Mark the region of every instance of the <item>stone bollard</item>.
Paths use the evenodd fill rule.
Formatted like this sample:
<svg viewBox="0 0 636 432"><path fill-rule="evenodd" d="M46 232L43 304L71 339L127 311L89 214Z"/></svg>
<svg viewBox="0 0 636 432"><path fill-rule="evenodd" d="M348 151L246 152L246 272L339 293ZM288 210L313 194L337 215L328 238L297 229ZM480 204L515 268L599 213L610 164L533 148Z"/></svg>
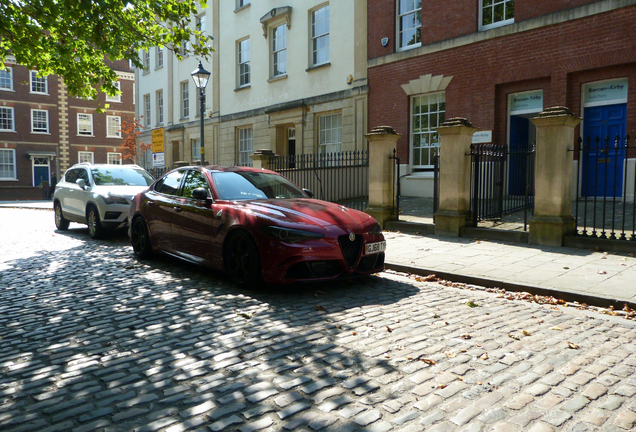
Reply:
<svg viewBox="0 0 636 432"><path fill-rule="evenodd" d="M401 135L392 128L388 126L380 126L375 128L365 136L369 143L369 207L364 211L372 216L384 227L384 222L388 220L394 220L398 217L395 213L394 204L396 181L394 177L394 160L391 158L397 142Z"/></svg>
<svg viewBox="0 0 636 432"><path fill-rule="evenodd" d="M255 150L251 156L253 163L253 168L265 169L270 170L270 164L271 158L276 155L270 150Z"/></svg>
<svg viewBox="0 0 636 432"><path fill-rule="evenodd" d="M529 221L529 243L550 246L562 246L564 236L574 233L576 222L572 215L573 175L573 152L568 151L574 146L574 128L580 123L581 119L572 114L567 107L554 107L547 109L531 120L536 127L535 192L534 214Z"/></svg>
<svg viewBox="0 0 636 432"><path fill-rule="evenodd" d="M435 215L435 233L439 235L459 236L461 228L469 224L470 205L471 159L469 155L472 136L477 129L467 120L463 118L453 118L446 121L436 129L440 137L440 178L439 207Z"/></svg>

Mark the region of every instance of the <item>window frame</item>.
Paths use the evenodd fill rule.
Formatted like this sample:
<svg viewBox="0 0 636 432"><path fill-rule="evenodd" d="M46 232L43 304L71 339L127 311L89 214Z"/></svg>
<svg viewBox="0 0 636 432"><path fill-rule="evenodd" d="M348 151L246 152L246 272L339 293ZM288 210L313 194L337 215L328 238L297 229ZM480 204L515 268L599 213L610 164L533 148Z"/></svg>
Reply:
<svg viewBox="0 0 636 432"><path fill-rule="evenodd" d="M149 73L150 71L150 52L147 50L142 50L142 64L144 68L144 73Z"/></svg>
<svg viewBox="0 0 636 432"><path fill-rule="evenodd" d="M235 5L235 11L237 11L241 9L250 5L251 4L251 0L236 0Z"/></svg>
<svg viewBox="0 0 636 432"><path fill-rule="evenodd" d="M397 0L396 9L396 50L401 51L413 49L422 46L421 39L422 23L421 12L422 14L421 1L419 9L415 8L402 14L400 12L400 6L404 0ZM418 14L419 10L419 26L413 27L416 29L416 33L419 32L419 41L412 44L402 45L402 33L405 33L401 29L401 20L402 18L412 14Z"/></svg>
<svg viewBox="0 0 636 432"><path fill-rule="evenodd" d="M164 53L163 48L157 46L156 48L155 46L155 69L158 69L163 67L164 63Z"/></svg>
<svg viewBox="0 0 636 432"><path fill-rule="evenodd" d="M163 124L164 122L164 106L163 89L160 89L156 91L156 100L157 120L157 124Z"/></svg>
<svg viewBox="0 0 636 432"><path fill-rule="evenodd" d="M48 95L48 77L37 77L37 70L30 70L30 85L29 89L31 94L37 94ZM44 91L40 91L34 90L34 85L44 85Z"/></svg>
<svg viewBox="0 0 636 432"><path fill-rule="evenodd" d="M253 166L253 161L250 155L254 154L253 139L253 128L250 124L250 126L246 126L238 127L236 135L237 137L238 164L236 165L243 166ZM249 137L246 135L249 130Z"/></svg>
<svg viewBox="0 0 636 432"><path fill-rule="evenodd" d="M109 138L122 138L121 125L121 116L106 115L106 137ZM117 119L117 132L114 133L116 134L111 134L112 128L115 126L110 124L113 119Z"/></svg>
<svg viewBox="0 0 636 432"><path fill-rule="evenodd" d="M419 149L426 148L439 148L440 146L439 134L435 129L444 122L446 111L446 96L445 91L437 91L433 92L411 95L409 99L409 164L413 170L430 170L434 168L434 164L433 163L426 165L416 165L414 162L415 159L414 154L415 131L414 104L415 99L425 97L429 98L429 102L426 106L430 106L430 98L434 96L438 98L436 102L438 107L436 112L437 118L437 124L432 126L431 127L427 117L427 130L419 133L420 136L426 134L430 136L435 135L437 136L437 140L436 145L418 146ZM440 100L439 95L443 96L444 109L443 111L439 109ZM443 112L444 116L440 121L440 118L439 114ZM433 160L429 153L429 161ZM426 112L429 114L430 110ZM420 161L422 159L420 155Z"/></svg>
<svg viewBox="0 0 636 432"><path fill-rule="evenodd" d="M93 115L89 113L77 113L77 135L80 136L88 136L93 137L94 135ZM90 120L90 129L89 133L82 133L80 126L81 122L80 121L80 116L87 116Z"/></svg>
<svg viewBox="0 0 636 432"><path fill-rule="evenodd" d="M0 148L0 167L5 166L9 166L13 174L9 177L4 177L3 174L4 170L0 168L0 181L6 181L17 180L17 171L16 150L12 148ZM4 156L1 156L6 153L11 155L7 158L13 160L9 162L4 162ZM5 171L10 171L8 169Z"/></svg>
<svg viewBox="0 0 636 432"><path fill-rule="evenodd" d="M287 68L287 29L287 23L283 22L271 27L270 63L270 75L272 79L286 77L288 73ZM284 71L277 73L277 65L284 65ZM282 54L284 54L284 61L277 61L277 57ZM281 36L275 35L280 28L285 33ZM281 47L275 46L280 39L285 46Z"/></svg>
<svg viewBox="0 0 636 432"><path fill-rule="evenodd" d="M31 129L31 134L50 134L49 123L49 111L40 109L30 109ZM41 127L36 128L35 123L36 122L35 115L37 113L45 113L45 127ZM40 118L38 121L42 121Z"/></svg>
<svg viewBox="0 0 636 432"><path fill-rule="evenodd" d="M120 92L121 93L114 96L110 96L107 94L105 94L105 101L108 102L117 102L121 103L121 95L122 97L121 90L121 82L119 81L115 81L117 82L113 82L113 84Z"/></svg>
<svg viewBox="0 0 636 432"><path fill-rule="evenodd" d="M89 163L93 164L94 162L94 152L88 151L78 151L78 163ZM89 160L82 160L84 156L90 156Z"/></svg>
<svg viewBox="0 0 636 432"><path fill-rule="evenodd" d="M311 31L310 38L310 66L315 67L328 64L330 63L330 6L328 2L310 11L310 27ZM320 34L316 34L316 30L317 24L321 23L326 21L326 31ZM316 54L322 50L326 50L326 59L322 61L317 61ZM326 18L326 19L317 23L316 20L316 15L324 9ZM322 48L317 48L317 43L322 39L326 39L326 46Z"/></svg>
<svg viewBox="0 0 636 432"><path fill-rule="evenodd" d="M180 111L181 119L189 119L190 115L190 108L189 104L190 100L189 93L189 81L185 80L180 83Z"/></svg>
<svg viewBox="0 0 636 432"><path fill-rule="evenodd" d="M483 31L504 26L509 25L514 23L514 0L491 0L493 6L486 6L492 8L494 12L495 3L503 3L504 7L504 17L505 15L505 10L508 3L512 2L513 6L513 18L505 19L485 25L483 24L484 20L484 0L479 0L478 23L479 31Z"/></svg>
<svg viewBox="0 0 636 432"><path fill-rule="evenodd" d="M107 152L107 164L117 165L121 165L123 164L123 160L121 158L122 153L116 152Z"/></svg>
<svg viewBox="0 0 636 432"><path fill-rule="evenodd" d="M13 68L7 65L6 70L4 70L0 71L0 90L5 91L14 91L13 80ZM7 87L2 86L2 83L8 81L9 86ZM7 73L8 77L5 75L1 75Z"/></svg>
<svg viewBox="0 0 636 432"><path fill-rule="evenodd" d="M245 88L251 86L251 42L250 37L248 37L237 41L237 88ZM247 60L243 62L242 53L245 51L242 51L242 44L247 42ZM243 67L245 64L248 72L244 72ZM243 84L242 78L246 76L247 77L245 82Z"/></svg>
<svg viewBox="0 0 636 432"><path fill-rule="evenodd" d="M318 152L319 154L340 153L342 152L342 123L343 117L342 112L334 112L330 113L326 113L318 115L317 128L317 140ZM334 128L332 122L328 128L323 128L323 119L326 123L326 119L333 119L338 118L339 120L337 125ZM323 136L327 138L328 130L332 135L334 131L338 131L339 141L332 140L323 140ZM337 150L331 150L327 147L332 147L337 145Z"/></svg>
<svg viewBox="0 0 636 432"><path fill-rule="evenodd" d="M0 111L2 111L6 110L11 113L10 117L11 127L10 129L2 128L1 126L3 122L3 118L0 114L0 132L15 132L15 126L16 128L15 121L15 114L14 107L6 106L0 106Z"/></svg>
<svg viewBox="0 0 636 432"><path fill-rule="evenodd" d="M151 125L151 99L150 94L147 94L143 96L144 102L144 126L146 127L150 127Z"/></svg>

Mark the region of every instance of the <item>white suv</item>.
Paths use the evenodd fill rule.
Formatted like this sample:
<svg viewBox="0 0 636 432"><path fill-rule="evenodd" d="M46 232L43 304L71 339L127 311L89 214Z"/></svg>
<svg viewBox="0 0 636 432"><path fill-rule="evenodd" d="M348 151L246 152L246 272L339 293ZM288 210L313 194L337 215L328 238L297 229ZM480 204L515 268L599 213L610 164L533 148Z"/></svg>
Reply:
<svg viewBox="0 0 636 432"><path fill-rule="evenodd" d="M115 229L126 226L132 198L153 183L154 179L147 171L136 165L123 165L79 163L68 169L61 180L57 183L53 199L55 215L55 223L58 230L67 230L70 222L87 224L90 237L95 239L101 237L106 229Z"/></svg>

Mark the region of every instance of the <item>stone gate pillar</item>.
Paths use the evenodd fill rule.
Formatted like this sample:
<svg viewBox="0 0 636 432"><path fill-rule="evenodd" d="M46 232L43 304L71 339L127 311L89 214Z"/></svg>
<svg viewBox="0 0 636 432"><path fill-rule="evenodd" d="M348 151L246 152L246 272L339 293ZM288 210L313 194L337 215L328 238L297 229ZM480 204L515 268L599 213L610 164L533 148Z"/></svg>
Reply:
<svg viewBox="0 0 636 432"><path fill-rule="evenodd" d="M533 244L556 246L562 246L564 236L573 233L576 227L575 220L572 215L573 175L573 152L569 151L574 146L574 128L580 123L581 119L572 114L567 107L554 107L547 109L531 120L536 127L535 192L534 215L529 221L529 242Z"/></svg>
<svg viewBox="0 0 636 432"><path fill-rule="evenodd" d="M401 135L392 128L387 126L380 126L373 129L370 133L365 135L369 143L369 207L364 211L372 216L383 226L385 221L396 219L394 205L395 187L396 180L394 177L394 160L391 158L397 142Z"/></svg>
<svg viewBox="0 0 636 432"><path fill-rule="evenodd" d="M270 150L255 150L251 156L253 163L253 168L264 169L270 170L270 162L271 158L276 155Z"/></svg>
<svg viewBox="0 0 636 432"><path fill-rule="evenodd" d="M446 121L436 129L440 137L440 178L439 207L435 215L435 234L442 235L459 236L461 228L468 224L470 208L470 183L471 167L470 146L472 142L472 136L477 129L467 120L463 118L453 118Z"/></svg>

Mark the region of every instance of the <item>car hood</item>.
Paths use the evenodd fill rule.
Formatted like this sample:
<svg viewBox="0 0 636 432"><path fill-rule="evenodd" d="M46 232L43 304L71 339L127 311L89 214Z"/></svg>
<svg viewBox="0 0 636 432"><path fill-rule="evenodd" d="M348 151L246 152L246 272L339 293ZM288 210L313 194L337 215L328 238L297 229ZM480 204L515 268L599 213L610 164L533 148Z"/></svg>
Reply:
<svg viewBox="0 0 636 432"><path fill-rule="evenodd" d="M148 186L113 186L109 185L107 186L97 186L93 187L91 191L96 194L101 195L108 196L106 195L114 196L118 196L123 197L131 201L133 197L139 193L148 189Z"/></svg>
<svg viewBox="0 0 636 432"><path fill-rule="evenodd" d="M263 218L284 222L305 224L325 227L333 225L341 226L358 225L368 222L372 218L365 213L345 207L341 205L333 203L312 199L300 199L276 199L234 202L238 207L242 207L250 213Z"/></svg>

